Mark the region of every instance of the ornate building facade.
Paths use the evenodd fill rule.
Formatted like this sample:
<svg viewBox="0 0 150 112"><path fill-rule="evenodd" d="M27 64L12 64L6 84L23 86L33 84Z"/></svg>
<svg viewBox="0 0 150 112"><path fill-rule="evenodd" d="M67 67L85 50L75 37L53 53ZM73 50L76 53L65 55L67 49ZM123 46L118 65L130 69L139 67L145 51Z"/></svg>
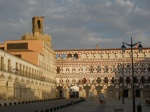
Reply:
<svg viewBox="0 0 150 112"><path fill-rule="evenodd" d="M132 97L132 82L134 79L135 89L135 97L150 97L150 48L143 48L142 52L139 52L137 48L133 48L134 68L134 78L132 81L131 55L130 49L127 49L124 54L120 48L116 49L84 49L62 50L53 50L52 45L51 36L43 33L43 25L44 17L33 17L32 22L32 33L23 35L20 40L12 40L6 41L0 45L0 99L42 99L60 97L64 97L68 98L73 97L89 97L90 93L94 93L94 96L98 96L101 92L104 93L106 98L115 98L122 97L124 92L124 97Z"/></svg>
<svg viewBox="0 0 150 112"><path fill-rule="evenodd" d="M55 50L56 54L56 84L59 89L63 89L68 96L64 96L69 98L70 89L68 89L72 86L78 86L79 88L79 96L85 97L89 96L92 91L96 97L98 94L99 96L100 92L104 93L107 98L115 98L122 97L123 92L124 90L124 97L132 97L132 77L131 58L131 54L130 49L127 49L125 53L122 52L121 48L117 49L96 49L78 50L80 49L74 50ZM134 59L134 75L135 91L136 97L150 97L150 49L148 48L144 48L142 52L139 52L137 48L135 48L134 51L133 55Z"/></svg>

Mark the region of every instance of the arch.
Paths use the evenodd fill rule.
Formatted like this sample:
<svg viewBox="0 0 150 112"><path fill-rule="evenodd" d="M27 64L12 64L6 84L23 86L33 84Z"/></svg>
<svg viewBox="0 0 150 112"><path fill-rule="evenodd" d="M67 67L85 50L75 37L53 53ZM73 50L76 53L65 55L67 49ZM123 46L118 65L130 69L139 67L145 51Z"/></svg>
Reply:
<svg viewBox="0 0 150 112"><path fill-rule="evenodd" d="M63 97L64 96L63 93L63 87L62 86L58 86L56 87L57 91L56 96L59 97Z"/></svg>
<svg viewBox="0 0 150 112"><path fill-rule="evenodd" d="M5 80L5 76L2 74L0 77L0 81Z"/></svg>
<svg viewBox="0 0 150 112"><path fill-rule="evenodd" d="M103 87L99 85L98 84L95 88L97 96L102 92L100 91L104 88Z"/></svg>
<svg viewBox="0 0 150 112"><path fill-rule="evenodd" d="M14 88L14 97L17 99L21 98L20 97L20 83L18 78L15 78L14 83L15 87Z"/></svg>
<svg viewBox="0 0 150 112"><path fill-rule="evenodd" d="M69 88L70 92L69 90L70 96L70 98L74 98L79 97L79 86L75 85L71 85Z"/></svg>
<svg viewBox="0 0 150 112"><path fill-rule="evenodd" d="M86 84L83 88L85 91L85 97L89 97L90 93L90 91L91 87L87 85Z"/></svg>
<svg viewBox="0 0 150 112"><path fill-rule="evenodd" d="M7 91L6 86L5 76L2 74L0 77L0 98L2 99L6 99L6 95Z"/></svg>
<svg viewBox="0 0 150 112"><path fill-rule="evenodd" d="M108 86L107 89L107 93L106 94L107 98L111 99L110 98L112 99L117 97L116 93L117 95L116 91L117 92L114 87L115 86Z"/></svg>

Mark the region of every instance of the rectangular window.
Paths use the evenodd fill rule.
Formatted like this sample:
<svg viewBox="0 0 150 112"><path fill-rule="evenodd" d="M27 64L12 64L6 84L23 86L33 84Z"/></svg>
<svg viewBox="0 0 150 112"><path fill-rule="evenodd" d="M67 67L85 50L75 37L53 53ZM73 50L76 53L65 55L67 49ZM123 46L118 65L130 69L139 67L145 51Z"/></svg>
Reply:
<svg viewBox="0 0 150 112"><path fill-rule="evenodd" d="M14 49L28 49L28 43L8 43L7 46L7 50Z"/></svg>
<svg viewBox="0 0 150 112"><path fill-rule="evenodd" d="M20 75L22 75L22 64L20 64Z"/></svg>
<svg viewBox="0 0 150 112"><path fill-rule="evenodd" d="M8 60L8 72L12 71L11 70L11 62L12 61Z"/></svg>
<svg viewBox="0 0 150 112"><path fill-rule="evenodd" d="M4 70L4 57L1 57L1 70Z"/></svg>

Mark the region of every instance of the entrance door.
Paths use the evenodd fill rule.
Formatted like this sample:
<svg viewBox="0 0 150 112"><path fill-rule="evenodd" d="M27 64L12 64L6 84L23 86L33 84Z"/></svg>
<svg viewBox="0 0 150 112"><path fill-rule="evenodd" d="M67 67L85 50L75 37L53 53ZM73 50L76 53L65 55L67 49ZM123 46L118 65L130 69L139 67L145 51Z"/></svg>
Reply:
<svg viewBox="0 0 150 112"><path fill-rule="evenodd" d="M128 97L128 90L124 90L124 97Z"/></svg>
<svg viewBox="0 0 150 112"><path fill-rule="evenodd" d="M64 97L62 95L62 90L60 90L60 97Z"/></svg>
<svg viewBox="0 0 150 112"><path fill-rule="evenodd" d="M136 90L136 97L141 97L140 90Z"/></svg>

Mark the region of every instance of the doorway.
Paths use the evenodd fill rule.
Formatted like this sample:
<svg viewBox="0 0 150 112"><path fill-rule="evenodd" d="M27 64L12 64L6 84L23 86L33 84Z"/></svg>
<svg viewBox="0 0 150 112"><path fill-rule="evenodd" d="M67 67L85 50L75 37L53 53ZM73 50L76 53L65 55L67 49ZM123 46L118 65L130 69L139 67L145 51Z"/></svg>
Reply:
<svg viewBox="0 0 150 112"><path fill-rule="evenodd" d="M141 93L140 90L136 90L136 97L141 97Z"/></svg>
<svg viewBox="0 0 150 112"><path fill-rule="evenodd" d="M61 89L59 92L59 96L62 97L63 97L62 94L63 96L62 91Z"/></svg>
<svg viewBox="0 0 150 112"><path fill-rule="evenodd" d="M126 89L122 92L124 92L124 97L129 97L128 92L128 90Z"/></svg>

